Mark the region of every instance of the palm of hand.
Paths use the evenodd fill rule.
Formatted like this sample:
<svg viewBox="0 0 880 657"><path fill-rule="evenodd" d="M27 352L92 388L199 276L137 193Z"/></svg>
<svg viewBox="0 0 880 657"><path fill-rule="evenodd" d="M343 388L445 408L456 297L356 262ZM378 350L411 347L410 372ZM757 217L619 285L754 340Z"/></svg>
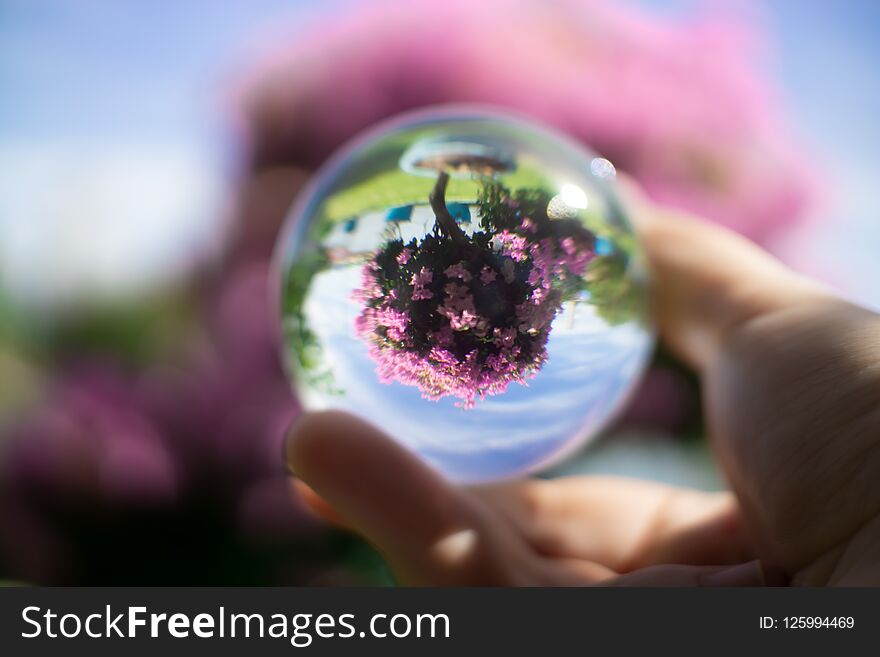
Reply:
<svg viewBox="0 0 880 657"><path fill-rule="evenodd" d="M373 427L342 413L328 412L306 416L297 427L297 438L289 443L289 458L314 489L297 480L298 493L318 515L365 535L384 554L402 583L420 585L580 585L597 583L671 585L727 583L760 584L769 577L756 561L730 571L723 564L737 564L751 557L743 538L736 505L730 494L689 491L641 481L605 477L576 477L551 481L527 480L496 485L462 488L451 485Z"/></svg>

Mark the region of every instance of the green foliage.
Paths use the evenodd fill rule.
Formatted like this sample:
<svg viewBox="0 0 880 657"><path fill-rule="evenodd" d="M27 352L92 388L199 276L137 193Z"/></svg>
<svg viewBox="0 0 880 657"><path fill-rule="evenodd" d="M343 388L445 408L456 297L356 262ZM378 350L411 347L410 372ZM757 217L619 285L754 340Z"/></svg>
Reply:
<svg viewBox="0 0 880 657"><path fill-rule="evenodd" d="M599 256L593 259L587 269L585 289L590 294L590 301L596 308L598 313L609 325L614 326L646 317L646 296L645 291L627 270L627 256L619 251L606 256Z"/></svg>
<svg viewBox="0 0 880 657"><path fill-rule="evenodd" d="M508 188L496 181L489 180L481 187L477 202L480 216L481 226L485 232L495 235L503 230L514 232L521 232L522 218L528 217L535 221L539 232L534 235L534 239L539 239L547 233L548 224L547 209L551 196L540 188L522 188L512 195ZM531 235L526 234L532 240Z"/></svg>
<svg viewBox="0 0 880 657"><path fill-rule="evenodd" d="M61 362L69 358L81 359L93 354L135 367L155 361L178 343L179 336L196 327L196 312L189 289L182 288L132 300L109 300L82 304L76 307L52 312L28 311L0 298L0 348L5 344L36 361Z"/></svg>
<svg viewBox="0 0 880 657"><path fill-rule="evenodd" d="M293 262L287 274L282 295L282 308L284 320L283 328L286 341L293 362L298 364L298 378L314 388L329 394L343 394L337 386L331 370L324 365L321 344L314 332L310 329L304 316L305 299L312 280L315 275L329 266L330 260L324 248L305 252Z"/></svg>

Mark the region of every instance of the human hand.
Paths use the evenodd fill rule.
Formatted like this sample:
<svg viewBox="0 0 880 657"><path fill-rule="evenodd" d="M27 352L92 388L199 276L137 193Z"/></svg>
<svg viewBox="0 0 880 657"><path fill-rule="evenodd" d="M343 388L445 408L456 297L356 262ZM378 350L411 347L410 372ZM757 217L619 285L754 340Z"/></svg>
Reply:
<svg viewBox="0 0 880 657"><path fill-rule="evenodd" d="M625 585L751 585L781 583L784 572L797 584L880 584L880 364L880 317L837 298L819 286L792 273L747 241L716 226L644 207L639 226L653 272L655 314L665 343L700 373L713 449L732 487L732 494L708 494L626 479L580 477L547 481L533 480L466 488L453 486L376 429L355 418L334 412L304 415L292 429L287 444L287 460L299 478L296 485L306 502L321 516L364 535L386 557L402 583L425 585L575 585L595 583Z"/></svg>
<svg viewBox="0 0 880 657"><path fill-rule="evenodd" d="M664 341L700 373L708 428L715 454L737 498L748 541L755 553L785 568L796 585L880 585L880 316L840 299L816 283L794 274L749 242L718 227L661 212L644 211L640 225L655 275L654 307Z"/></svg>

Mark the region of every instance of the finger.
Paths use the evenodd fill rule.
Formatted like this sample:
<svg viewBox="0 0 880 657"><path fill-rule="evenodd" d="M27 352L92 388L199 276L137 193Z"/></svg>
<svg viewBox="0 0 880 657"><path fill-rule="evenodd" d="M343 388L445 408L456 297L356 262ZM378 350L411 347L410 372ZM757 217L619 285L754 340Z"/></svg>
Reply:
<svg viewBox="0 0 880 657"><path fill-rule="evenodd" d="M757 560L732 566L654 566L600 582L603 586L619 586L732 587L759 586L784 586L787 582L783 572L763 562Z"/></svg>
<svg viewBox="0 0 880 657"><path fill-rule="evenodd" d="M707 493L628 478L586 476L551 480L530 480L475 488L474 492L490 506L506 517L536 551L547 556L590 560L619 572L624 572L660 563L717 564L737 563L753 558L740 521L738 504L730 493Z"/></svg>
<svg viewBox="0 0 880 657"><path fill-rule="evenodd" d="M403 582L418 584L506 583L509 574L504 569L506 563L525 562L525 545L513 534L486 515L485 510L376 428L352 416L337 411L303 415L288 434L287 458L292 470L312 489L311 498L321 513L329 506L336 512L341 523L365 536L384 555Z"/></svg>
<svg viewBox="0 0 880 657"><path fill-rule="evenodd" d="M651 205L631 185L623 182L623 191L633 202L636 228L642 239L651 273L652 301L655 317L664 340L682 359L699 368L708 362L724 335L737 325L764 313L788 307L816 298L827 298L830 294L818 284L794 273L752 242L729 230L702 220Z"/></svg>

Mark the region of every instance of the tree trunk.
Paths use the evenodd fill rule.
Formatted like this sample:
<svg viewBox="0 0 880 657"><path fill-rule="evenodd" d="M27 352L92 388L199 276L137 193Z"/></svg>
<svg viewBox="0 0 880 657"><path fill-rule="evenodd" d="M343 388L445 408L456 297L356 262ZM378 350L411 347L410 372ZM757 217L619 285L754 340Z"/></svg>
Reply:
<svg viewBox="0 0 880 657"><path fill-rule="evenodd" d="M429 196L429 201L435 216L436 220L442 231L458 245L462 247L467 247L471 246L471 242L467 236L457 223L448 210L445 199L446 188L449 180L449 175L444 171L440 171L435 185Z"/></svg>

